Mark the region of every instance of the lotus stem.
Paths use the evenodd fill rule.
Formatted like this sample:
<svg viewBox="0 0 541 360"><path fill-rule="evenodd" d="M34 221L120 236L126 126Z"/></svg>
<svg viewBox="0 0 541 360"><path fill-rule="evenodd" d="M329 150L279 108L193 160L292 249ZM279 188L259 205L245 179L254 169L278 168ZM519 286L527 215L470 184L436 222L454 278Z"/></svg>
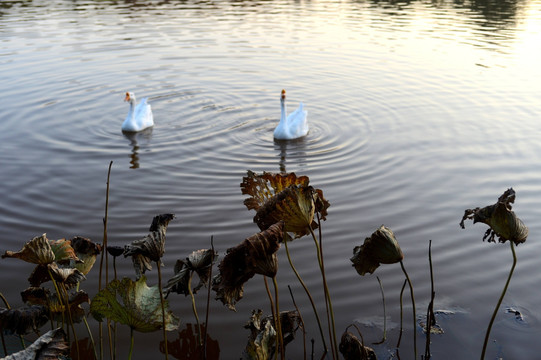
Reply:
<svg viewBox="0 0 541 360"><path fill-rule="evenodd" d="M104 256L105 256L106 268L106 283L108 283L108 267L107 254L103 254L106 253L107 245L107 229L108 213L109 191L111 168L114 161L110 161L107 178L106 189L105 215L103 219L104 228L103 235L103 240L102 249L104 249L101 254L100 258L99 277L99 290L102 290L102 273ZM99 333L100 355L100 360L103 359L103 333L102 324L103 323L99 322ZM113 358L112 351L112 347L110 343L111 358ZM110 334L109 319L108 321L108 330ZM109 335L109 339L111 338Z"/></svg>
<svg viewBox="0 0 541 360"><path fill-rule="evenodd" d="M517 261L516 255L514 247L514 242L510 240L510 245L513 257L513 263L509 274L503 290L500 296L488 326L485 337L481 355L481 360L485 359L485 354L492 326L494 322L496 316L506 292L512 276L516 265Z"/></svg>
<svg viewBox="0 0 541 360"><path fill-rule="evenodd" d="M403 329L403 294L405 287L407 283L407 280L404 280L403 286L402 286L400 294L400 329L398 341L396 346L397 348L397 350L400 346Z"/></svg>
<svg viewBox="0 0 541 360"><path fill-rule="evenodd" d="M377 277L377 278L380 288L382 294L383 304L383 329L383 337L381 341L373 343L376 344L382 344L386 339L386 304L385 299L383 286L381 281L379 277Z"/></svg>
<svg viewBox="0 0 541 360"><path fill-rule="evenodd" d="M278 324L277 320L276 311L272 295L270 289L268 285L267 277L263 276L265 286L267 294L269 299L271 311L273 318L274 322L274 326L276 330L277 338L278 340ZM276 345L275 350L275 354L274 359L276 360L278 355L278 345ZM276 344L280 343L277 339Z"/></svg>
<svg viewBox="0 0 541 360"><path fill-rule="evenodd" d="M128 360L131 360L133 351L134 343L134 332L132 327L130 327L130 347L128 356Z"/></svg>
<svg viewBox="0 0 541 360"><path fill-rule="evenodd" d="M205 319L205 323L203 339L203 360L206 360L207 356L206 351L208 324L209 315L211 287L209 283L208 287L207 296L206 314ZM214 249L213 240L213 236L211 236L211 243L212 259L209 272L209 279L212 279L212 269L213 267L215 254Z"/></svg>
<svg viewBox="0 0 541 360"><path fill-rule="evenodd" d="M190 275L188 282L188 290L191 297L192 305L192 310L195 316L196 320L198 337L198 347L201 347L203 343L202 342L201 327L196 307L194 294L193 293L191 286L193 274L193 270L192 272L191 270ZM165 329L165 325L164 323L164 327Z"/></svg>
<svg viewBox="0 0 541 360"><path fill-rule="evenodd" d="M73 333L75 344L76 344L77 358L80 359L80 353L78 340L73 321L71 314L71 310L69 304L69 297L66 289L64 285L65 284L61 284L61 287L63 291L64 291L66 304L65 307L67 309L69 324L71 327ZM69 335L69 330L68 333Z"/></svg>
<svg viewBox="0 0 541 360"><path fill-rule="evenodd" d="M412 303L413 325L413 333L414 341L413 339L414 345L414 359L418 358L417 357L417 349L416 340L417 336L416 331L416 314L415 301L413 287L410 279L407 272L406 271L402 261L400 261L401 267L406 277L410 290L410 294Z"/></svg>
<svg viewBox="0 0 541 360"><path fill-rule="evenodd" d="M298 314L301 322L303 335L303 342L304 356L304 360L308 359L307 358L306 338L306 332L303 318L299 308L298 307L295 300L290 286L288 284L288 288L292 299L292 301Z"/></svg>
<svg viewBox="0 0 541 360"><path fill-rule="evenodd" d="M292 262L287 243L287 242L284 238L284 243L286 250L287 257L290 265L301 285L305 291L309 299L315 315L318 325L324 348L324 353L325 355L328 351L321 323L315 304L311 295L307 287Z"/></svg>
<svg viewBox="0 0 541 360"><path fill-rule="evenodd" d="M434 286L433 269L432 265L431 248L431 239L429 242L429 260L431 283L431 300L427 310L426 339L425 354L424 359L429 360L431 356L430 352L431 325L435 325L435 319L433 309L434 300L435 296Z"/></svg>
<svg viewBox="0 0 541 360"><path fill-rule="evenodd" d="M339 359L338 349L338 345L335 327L335 321L331 298L326 279L323 258L322 248L318 242L315 234L310 226L308 226L311 234L314 240L318 257L318 261L322 277L323 285L324 290L326 299L326 304L328 301L328 308L327 310L330 315L331 319L329 326L331 332L332 330L331 344L333 351L333 358Z"/></svg>
<svg viewBox="0 0 541 360"><path fill-rule="evenodd" d="M278 338L278 343L280 347L280 352L281 360L285 360L285 349L284 345L283 338L281 323L281 316L279 308L278 286L276 278L274 275L273 280L273 281L275 292L276 317L277 334Z"/></svg>
<svg viewBox="0 0 541 360"><path fill-rule="evenodd" d="M158 285L160 297L162 314L162 323L163 331L164 343L164 347L165 359L167 360L168 358L167 334L166 326L165 313L164 299L162 290L161 269L161 261L157 260L158 278Z"/></svg>
<svg viewBox="0 0 541 360"><path fill-rule="evenodd" d="M50 270L48 266L47 268L48 274L53 284L54 285L58 300L62 309L63 305L63 303L62 296L60 292L59 288L55 280L54 279ZM63 310L62 313L62 329L64 326L65 314ZM67 331L68 337L68 341L69 339L69 331Z"/></svg>
<svg viewBox="0 0 541 360"><path fill-rule="evenodd" d="M87 330L92 346L94 353L95 358L96 360L98 359L98 355L97 353L95 344L93 336L91 331L85 314L83 317L83 321Z"/></svg>

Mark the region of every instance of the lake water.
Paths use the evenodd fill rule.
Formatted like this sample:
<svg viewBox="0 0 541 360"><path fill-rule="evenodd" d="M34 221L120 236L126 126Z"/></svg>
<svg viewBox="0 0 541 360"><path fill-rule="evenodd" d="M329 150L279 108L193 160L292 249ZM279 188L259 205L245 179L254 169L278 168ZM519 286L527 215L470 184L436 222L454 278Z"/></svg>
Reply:
<svg viewBox="0 0 541 360"><path fill-rule="evenodd" d="M513 209L531 230L527 242L517 248L518 264L492 330L486 359L537 359L541 350L541 273L539 268L541 224L540 124L541 110L541 0L423 1L49 1L0 2L0 190L1 253L19 250L26 241L45 232L50 239L85 236L102 243L108 165L112 161L108 222L109 244L120 246L146 235L153 215L172 211L178 218L169 224L162 274L170 278L175 261L198 249L210 247L211 235L219 255L258 231L238 186L247 171L292 172L310 177L311 185L322 190L332 206L322 227L326 269L339 336L350 323L359 326L367 343L380 341L383 330L383 309L377 275L384 285L387 308L387 342L373 346L380 359L390 359L398 338L400 318L399 296L404 277L399 265L383 265L373 275L359 276L349 262L353 249L383 223L396 233L415 291L420 321L430 300L429 239L431 243L436 295L435 308L452 312L437 318L446 333L432 337L433 359L474 359L480 356L485 330L513 261L508 244L482 243L486 225L467 223L464 231L458 226L465 209L492 204L510 186L518 193ZM222 359L239 359L250 332L243 328L253 308L271 312L261 275L244 284L245 294L234 313L212 300L208 331ZM322 346L309 303L288 264L283 247L279 252L280 309L294 309L286 286L290 284L307 326L307 341L315 339L315 358L320 358ZM290 112L302 101L308 111L310 134L299 141L273 142L273 130L280 116L279 95L286 88ZM128 137L119 130L129 108L123 101L126 90L150 99L156 125L150 132ZM319 305L324 304L313 242L307 237L290 244L295 264ZM5 258L0 261L0 290L15 308L23 305L19 296L34 265ZM189 297L174 294L169 297L173 311L183 320L178 332L168 333L172 358L189 358L181 346L184 334L195 321ZM161 332L136 335L134 359L160 358ZM400 359L412 359L411 304L407 295ZM302 358L302 333L288 348L288 359ZM129 329L119 325L119 354L127 355ZM135 278L130 260L118 259L118 275ZM81 288L95 295L98 275L96 267ZM206 291L195 295L200 315L205 313ZM426 341L419 326L417 333L419 355ZM156 269L148 273L148 285L157 285ZM511 307L522 312L522 322L505 310Z"/></svg>

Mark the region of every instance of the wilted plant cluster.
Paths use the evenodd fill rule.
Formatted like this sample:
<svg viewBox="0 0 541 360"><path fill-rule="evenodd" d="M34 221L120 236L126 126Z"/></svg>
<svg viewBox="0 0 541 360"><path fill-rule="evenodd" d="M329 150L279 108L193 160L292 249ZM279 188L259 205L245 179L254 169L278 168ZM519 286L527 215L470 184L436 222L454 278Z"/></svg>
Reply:
<svg viewBox="0 0 541 360"><path fill-rule="evenodd" d="M354 324L347 326L339 338L337 332L332 301L326 278L321 224L326 218L330 204L323 195L323 191L310 186L308 177L294 174L255 173L249 170L240 185L242 193L249 196L243 203L250 210L255 210L253 221L260 231L247 237L236 246L227 249L218 263L219 254L211 240L211 248L196 250L176 262L172 276L162 286L161 260L164 254L168 224L176 218L174 214L158 214L152 220L148 234L121 247L107 245L106 220L103 243L99 244L80 236L70 239L50 240L44 234L29 241L18 251L5 251L1 258L15 258L37 265L28 280L30 287L22 292L23 307L12 309L4 298L5 308L0 308L0 326L6 359L38 358L37 353L48 355L40 358L80 358L78 334L74 324L83 322L88 332L94 357L101 360L104 356L102 326L97 340L88 325L89 316L107 326L110 358L116 358L115 340L117 324L128 326L131 334L130 360L134 346L134 332L163 331L162 353L169 358L167 332L178 330L180 319L168 308L170 294L182 294L189 298L196 321L197 344L194 358L207 359L208 298L205 322L200 320L194 295L204 287L229 309L236 312L235 304L243 299L245 283L260 274L268 294L271 315L264 316L262 310L255 308L245 327L249 332L245 349L241 355L243 359L285 359L286 347L302 330L305 360L307 356L306 329L299 309L280 310L279 289L277 282L278 256L286 257L312 307L325 353L320 356L335 359L377 359L374 350L364 344L362 334ZM413 286L403 264L404 255L392 230L382 224L361 244L354 246L351 263L359 275L372 274L382 264L400 264L405 277L404 285L409 284L412 306L414 358L417 358L417 319ZM466 210L460 226L468 219L490 225L483 239L493 240L497 235L502 243L510 239L514 262L508 281L497 306L499 307L516 262L513 244L524 243L528 234L527 226L510 210L516 195L510 188L491 206ZM296 268L288 247L288 243L305 236L312 238L316 252L316 261L320 270L326 309L324 316L318 312L309 290ZM8 355L3 334L12 333L22 336L31 332L41 336L18 354ZM100 289L92 297L79 288L100 255ZM117 279L116 258L120 256L132 259L134 278ZM111 281L106 270L106 284L101 285L103 265L109 255L113 257L114 277ZM429 306L426 325L427 341L424 359L430 359L429 335L435 320ZM148 286L145 273L153 269L154 264L158 272L158 285ZM41 334L46 324L50 324L50 331ZM348 330L352 326L356 327L359 336ZM495 313L487 330L487 340L494 317ZM194 287L194 274L200 280ZM396 350L400 345L401 329Z"/></svg>

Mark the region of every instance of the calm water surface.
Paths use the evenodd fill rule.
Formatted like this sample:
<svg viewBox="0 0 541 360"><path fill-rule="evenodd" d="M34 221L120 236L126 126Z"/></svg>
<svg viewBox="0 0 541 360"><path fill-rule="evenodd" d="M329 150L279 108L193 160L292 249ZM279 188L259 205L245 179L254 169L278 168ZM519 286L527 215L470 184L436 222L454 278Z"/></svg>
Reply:
<svg viewBox="0 0 541 360"><path fill-rule="evenodd" d="M437 308L453 312L437 319L446 333L433 337L432 350L435 359L473 359L479 356L489 320L513 260L508 245L482 243L485 225L467 223L465 231L458 224L465 208L490 205L510 186L518 192L514 211L530 228L529 240L517 249L518 265L492 331L487 358L536 359L541 351L541 272L539 268L541 224L540 137L541 95L541 1L261 1L3 1L0 5L0 126L1 252L18 249L32 237L45 233L52 239L81 235L102 242L107 170L112 160L108 232L110 245L122 245L145 235L154 214L173 211L178 217L169 227L162 273L170 278L175 261L198 249L209 247L211 235L220 255L257 231L238 186L247 170L308 174L312 185L323 190L331 205L323 230L326 266L339 334L352 322L361 328L366 342L380 341L383 329L381 295L376 275L382 280L386 295L388 341L374 346L380 359L391 359L398 336L400 319L399 294L404 277L398 265L381 266L374 275L359 277L350 264L351 251L383 223L395 231L415 288L419 319L426 312L430 291L428 244L432 243ZM239 359L250 331L243 328L253 308L270 312L262 278L257 276L244 285L245 295L232 313L218 302L212 302L208 335L217 342L221 359ZM311 129L306 139L274 143L272 133L278 121L280 89L287 89L290 111L302 100L308 110ZM132 136L124 135L119 128L129 108L121 99L127 90L149 97L156 124L152 131ZM322 348L309 304L288 265L282 248L278 276L282 309L294 309L286 287L291 285L307 323L308 339L315 338L316 359ZM0 290L14 307L22 306L20 296L33 265L6 258L0 262ZM303 237L290 246L297 267L319 304L324 304L312 240ZM182 321L179 332L168 333L172 356L183 360L182 335L195 323L188 298L172 294L169 302ZM160 332L136 335L135 359L159 358ZM412 359L411 303L405 299L406 315L400 357ZM288 359L302 358L301 334L288 349ZM119 276L134 277L130 260L119 260ZM97 269L83 285L93 295L97 290ZM525 318L519 322L504 309L517 308ZM204 314L205 292L196 295L200 314ZM148 285L157 285L156 270L148 273ZM424 349L424 336L418 327L418 349ZM121 326L120 339L129 339L129 329ZM127 344L118 351L127 354Z"/></svg>

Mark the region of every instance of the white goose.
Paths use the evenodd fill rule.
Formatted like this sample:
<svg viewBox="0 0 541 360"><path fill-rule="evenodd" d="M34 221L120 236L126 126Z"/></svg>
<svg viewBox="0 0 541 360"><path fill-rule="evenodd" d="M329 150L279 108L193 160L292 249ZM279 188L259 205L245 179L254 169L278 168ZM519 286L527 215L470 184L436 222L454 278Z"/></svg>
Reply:
<svg viewBox="0 0 541 360"><path fill-rule="evenodd" d="M136 105L136 98L133 92L127 92L124 100L130 102L130 108L127 116L121 127L122 131L133 132L138 132L153 126L154 124L152 112L150 104L147 103L147 98L143 98L140 103Z"/></svg>
<svg viewBox="0 0 541 360"><path fill-rule="evenodd" d="M274 131L274 138L280 140L287 140L299 138L305 136L309 130L307 119L307 111L303 109L303 103L301 102L298 108L290 114L287 115L285 100L286 96L286 91L282 89L281 96L281 114L280 121Z"/></svg>

